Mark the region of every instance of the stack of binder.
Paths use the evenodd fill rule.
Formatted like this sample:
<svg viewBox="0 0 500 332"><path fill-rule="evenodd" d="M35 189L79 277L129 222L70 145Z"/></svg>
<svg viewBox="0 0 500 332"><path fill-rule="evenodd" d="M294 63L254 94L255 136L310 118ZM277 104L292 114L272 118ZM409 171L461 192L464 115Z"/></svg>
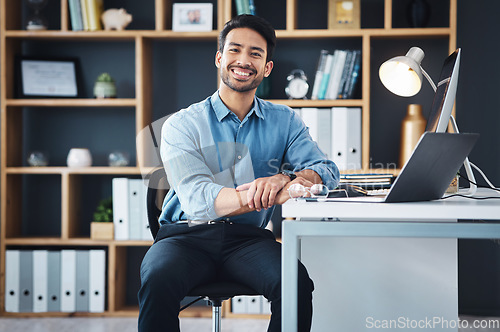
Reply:
<svg viewBox="0 0 500 332"><path fill-rule="evenodd" d="M113 213L114 231L115 240L152 240L152 236L149 227L146 205L147 187L142 179L117 178L113 178L112 183Z"/></svg>
<svg viewBox="0 0 500 332"><path fill-rule="evenodd" d="M231 309L232 313L237 314L271 314L270 302L263 296L261 295L250 296L246 295L242 295L240 296L236 296L231 299L232 308Z"/></svg>
<svg viewBox="0 0 500 332"><path fill-rule="evenodd" d="M105 302L105 281L106 259L104 250L62 250L58 251L46 250L6 250L5 307L5 312L104 312Z"/></svg>
<svg viewBox="0 0 500 332"><path fill-rule="evenodd" d="M313 140L317 143L319 148L330 160L334 161L340 170L346 170L361 169L361 133L362 119L361 108L357 107L335 107L331 108L304 108L295 110L305 123Z"/></svg>

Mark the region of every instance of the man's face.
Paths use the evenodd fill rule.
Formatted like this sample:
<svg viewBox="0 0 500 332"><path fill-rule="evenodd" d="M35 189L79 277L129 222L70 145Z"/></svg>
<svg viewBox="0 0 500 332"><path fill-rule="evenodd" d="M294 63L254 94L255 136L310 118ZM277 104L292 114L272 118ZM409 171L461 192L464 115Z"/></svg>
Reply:
<svg viewBox="0 0 500 332"><path fill-rule="evenodd" d="M216 66L219 68L222 82L231 89L238 92L246 92L256 89L262 81L264 77L268 77L271 72L273 65L272 61L266 62L267 50L267 42L260 34L253 30L248 28L237 28L232 30L228 33L222 54L217 51L216 58Z"/></svg>

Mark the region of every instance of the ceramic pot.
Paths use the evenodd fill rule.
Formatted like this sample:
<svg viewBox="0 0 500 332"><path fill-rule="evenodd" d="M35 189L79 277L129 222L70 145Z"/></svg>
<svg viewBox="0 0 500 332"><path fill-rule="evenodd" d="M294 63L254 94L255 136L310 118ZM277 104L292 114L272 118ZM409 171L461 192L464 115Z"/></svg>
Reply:
<svg viewBox="0 0 500 332"><path fill-rule="evenodd" d="M94 85L94 96L97 98L115 98L116 96L116 87L114 82L96 82Z"/></svg>
<svg viewBox="0 0 500 332"><path fill-rule="evenodd" d="M89 150L85 148L72 148L69 152L67 158L67 163L68 167L88 167L92 165L92 157Z"/></svg>

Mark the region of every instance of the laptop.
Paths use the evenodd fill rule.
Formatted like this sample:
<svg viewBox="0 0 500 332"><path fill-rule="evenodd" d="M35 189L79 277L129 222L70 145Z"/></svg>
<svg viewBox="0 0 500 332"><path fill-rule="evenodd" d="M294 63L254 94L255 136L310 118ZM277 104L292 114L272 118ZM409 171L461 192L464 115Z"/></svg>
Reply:
<svg viewBox="0 0 500 332"><path fill-rule="evenodd" d="M315 199L319 201L384 202L388 203L426 201L442 198L450 184L468 155L477 141L479 134L459 133L443 133L425 132L421 137L414 150L411 156L403 167L399 175L394 182L386 195L380 196L367 196Z"/></svg>

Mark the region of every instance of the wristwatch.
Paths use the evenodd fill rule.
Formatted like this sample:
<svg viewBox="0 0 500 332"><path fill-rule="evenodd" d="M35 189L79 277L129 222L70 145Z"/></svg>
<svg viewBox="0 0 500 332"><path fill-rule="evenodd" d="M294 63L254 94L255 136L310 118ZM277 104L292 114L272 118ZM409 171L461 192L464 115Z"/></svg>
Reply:
<svg viewBox="0 0 500 332"><path fill-rule="evenodd" d="M297 178L297 176L293 171L287 170L283 170L282 169L281 174L288 176L290 179L292 181Z"/></svg>

